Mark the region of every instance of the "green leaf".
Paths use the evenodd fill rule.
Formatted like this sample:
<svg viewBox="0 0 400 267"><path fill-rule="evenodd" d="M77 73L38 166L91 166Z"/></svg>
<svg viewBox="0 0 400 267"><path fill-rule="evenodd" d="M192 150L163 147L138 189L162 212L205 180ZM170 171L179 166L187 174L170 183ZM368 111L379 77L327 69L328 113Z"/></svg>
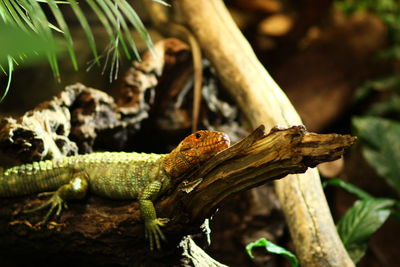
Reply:
<svg viewBox="0 0 400 267"><path fill-rule="evenodd" d="M14 4L8 0L3 0L3 2L6 8L11 16L10 16L13 20L14 23L23 30L27 30L27 27L25 23L23 22L18 14L18 10L15 9L15 2Z"/></svg>
<svg viewBox="0 0 400 267"><path fill-rule="evenodd" d="M78 65L75 53L73 39L69 29L68 22L64 17L63 10L60 5L65 3L65 8L71 8L78 20L88 40L89 45L94 56L94 62L99 64L99 59L105 55L103 54L99 56L97 50L94 35L87 19L88 14L84 13L81 8L81 4L87 4L92 10L98 18L105 29L109 38L109 46L105 49L106 57L105 69L109 58L111 69L110 78L113 73L117 76L119 65L120 47L129 60L133 54L140 60L140 56L131 33L130 23L138 31L139 35L146 43L149 48L153 50L153 45L150 37L139 17L127 0L88 0L84 1L72 0L59 1L55 0L2 0L0 3L0 21L7 24L16 26L26 32L33 33L37 35L46 42L45 46L60 47L60 43L56 43L56 36L61 36L65 43L69 53L74 69L78 70ZM49 63L55 77L59 80L60 76L56 52L49 48L46 52ZM10 66L7 56L11 56L15 64L29 56L21 52L15 57L12 56L12 52L7 53L0 63L0 70L7 74L6 67L1 64ZM153 0L164 5L169 5L161 0ZM51 13L42 9L47 5ZM49 20L50 18L57 23L52 24Z"/></svg>
<svg viewBox="0 0 400 267"><path fill-rule="evenodd" d="M12 76L14 65L12 57L8 56L8 78L7 85L2 97L1 96L0 103L4 100L4 99L8 92L11 85Z"/></svg>
<svg viewBox="0 0 400 267"><path fill-rule="evenodd" d="M29 18L26 13L26 10L23 10L23 8L20 4L15 1L11 1L12 4L15 9L18 13L18 14L23 20L24 24L28 25L31 30L35 31L35 27L34 26L31 22Z"/></svg>
<svg viewBox="0 0 400 267"><path fill-rule="evenodd" d="M17 62L16 59L22 60L29 63L39 59L44 56L47 51L51 50L55 50L55 48L50 46L43 40L36 35L26 32L19 28L9 25L0 22L0 36L6 36L8 37L1 40L0 45L0 67L5 73L8 76L6 88L2 94L0 101L1 102L7 94L11 86L12 74L14 70L14 66ZM1 65L8 65L8 71L5 71L5 68Z"/></svg>
<svg viewBox="0 0 400 267"><path fill-rule="evenodd" d="M84 31L87 38L93 54L95 58L95 61L98 65L99 63L98 55L97 51L94 37L88 22L83 12L79 7L77 2L74 0L69 0L71 8L72 8L80 23Z"/></svg>
<svg viewBox="0 0 400 267"><path fill-rule="evenodd" d="M328 181L324 181L323 185L324 187L328 185L339 187L349 192L350 193L355 194L358 198L363 199L371 199L374 197L372 196L363 190L358 187L354 185L341 180L337 178L333 178L335 179L329 179Z"/></svg>
<svg viewBox="0 0 400 267"><path fill-rule="evenodd" d="M367 111L366 115L373 116L384 116L392 114L400 114L400 95L396 94L391 94L383 100L376 103Z"/></svg>
<svg viewBox="0 0 400 267"><path fill-rule="evenodd" d="M149 48L153 48L153 44L151 40L150 36L144 26L140 19L129 3L128 3L124 0L115 0L119 7L123 12L130 22L135 28L138 32L140 36L146 43L146 44ZM132 46L133 50L137 58L140 60L140 56L135 46Z"/></svg>
<svg viewBox="0 0 400 267"><path fill-rule="evenodd" d="M378 53L378 57L384 59L400 59L400 46L397 44L395 44L390 47Z"/></svg>
<svg viewBox="0 0 400 267"><path fill-rule="evenodd" d="M385 77L365 82L363 85L358 88L357 89L353 97L355 102L359 102L359 101L363 100L370 95L373 91L382 92L393 90L398 90L400 87L400 75L392 75Z"/></svg>
<svg viewBox="0 0 400 267"><path fill-rule="evenodd" d="M55 1L55 3L60 4L69 4L69 1ZM48 0L35 0L38 2L48 3Z"/></svg>
<svg viewBox="0 0 400 267"><path fill-rule="evenodd" d="M299 262L296 256L292 253L284 248L277 245L271 242L264 238L262 238L257 241L253 242L252 242L246 245L246 250L248 254L251 258L255 258L254 257L252 253L252 249L255 247L264 247L268 252L276 254L282 255L288 259L291 263L291 267L295 267L299 266Z"/></svg>
<svg viewBox="0 0 400 267"><path fill-rule="evenodd" d="M156 2L165 6L169 6L171 5L165 2L166 1L158 0L153 0L151 1Z"/></svg>
<svg viewBox="0 0 400 267"><path fill-rule="evenodd" d="M38 36L31 33L26 32L19 28L6 24L5 24L0 21L0 36L7 36L7 38L2 38L0 45L0 64L8 64L9 60L9 57L14 58L25 57L30 56L32 61L34 59L38 59L38 55L42 55L46 52L50 50L55 51L55 47L51 47L46 41L42 39Z"/></svg>
<svg viewBox="0 0 400 267"><path fill-rule="evenodd" d="M112 24L114 29L119 29L116 32L119 41L128 59L130 59L130 55L129 50L127 46L121 30L121 25L125 35L128 37L127 42L128 40L130 46L134 46L135 45L131 36L128 28L127 25L118 9L115 7L113 2L109 0L96 0L97 3L101 8L108 19ZM115 50L117 50L118 44L119 43L111 39L111 43L115 44L114 49Z"/></svg>
<svg viewBox="0 0 400 267"><path fill-rule="evenodd" d="M87 0L88 5L90 6L95 13L98 18L103 25L110 39L114 39L115 37L115 36L109 23L106 16L101 10L96 3L92 0Z"/></svg>
<svg viewBox="0 0 400 267"><path fill-rule="evenodd" d="M50 27L49 26L50 24L46 17L46 16L39 3L35 1L29 0L21 0L17 3L19 3L29 16L35 28L35 32L42 38L47 42L48 46L52 47L56 47L56 43ZM50 49L47 53L47 57L51 68L55 77L59 79L60 76L56 53Z"/></svg>
<svg viewBox="0 0 400 267"><path fill-rule="evenodd" d="M343 243L353 261L356 263L363 257L367 247L369 237L379 229L387 219L392 212L388 209L393 206L395 202L393 200L383 199L367 199L365 200L357 200L354 204L345 214L340 220L337 225L337 229Z"/></svg>
<svg viewBox="0 0 400 267"><path fill-rule="evenodd" d="M364 146L362 148L363 155L370 165L375 169L378 174L386 180L388 184L392 186L397 192L400 195L400 135L400 123L391 120L371 116L367 117L354 117L352 123L356 130L357 136L364 142Z"/></svg>
<svg viewBox="0 0 400 267"><path fill-rule="evenodd" d="M63 32L64 36L66 40L68 49L73 66L75 70L78 70L78 65L73 45L73 42L72 37L70 33L69 28L64 18L64 17L57 4L54 0L47 0L48 5L54 16L59 26Z"/></svg>

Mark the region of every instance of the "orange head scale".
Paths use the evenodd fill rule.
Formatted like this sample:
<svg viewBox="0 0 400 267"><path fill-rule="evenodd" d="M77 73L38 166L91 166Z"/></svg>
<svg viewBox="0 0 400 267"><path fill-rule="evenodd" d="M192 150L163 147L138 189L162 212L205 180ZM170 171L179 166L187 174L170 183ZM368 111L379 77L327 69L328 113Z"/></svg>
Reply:
<svg viewBox="0 0 400 267"><path fill-rule="evenodd" d="M228 135L222 132L214 131L197 131L184 139L163 161L163 166L166 172L172 177L178 177L195 167L199 166L219 152L229 147L230 141Z"/></svg>

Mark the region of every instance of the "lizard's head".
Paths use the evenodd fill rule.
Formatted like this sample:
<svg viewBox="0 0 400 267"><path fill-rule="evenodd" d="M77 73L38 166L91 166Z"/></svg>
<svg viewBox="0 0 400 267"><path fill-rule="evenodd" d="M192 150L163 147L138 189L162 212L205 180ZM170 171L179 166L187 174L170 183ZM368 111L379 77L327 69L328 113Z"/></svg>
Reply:
<svg viewBox="0 0 400 267"><path fill-rule="evenodd" d="M199 166L219 152L229 147L230 141L228 135L222 132L214 131L197 131L184 139L163 161L163 166L166 172L172 177L178 177L195 167Z"/></svg>

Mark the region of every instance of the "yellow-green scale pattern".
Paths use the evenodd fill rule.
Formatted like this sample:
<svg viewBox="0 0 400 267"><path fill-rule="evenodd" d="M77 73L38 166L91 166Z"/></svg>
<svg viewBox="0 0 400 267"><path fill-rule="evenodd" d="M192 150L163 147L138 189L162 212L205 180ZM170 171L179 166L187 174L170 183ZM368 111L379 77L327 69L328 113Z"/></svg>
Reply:
<svg viewBox="0 0 400 267"><path fill-rule="evenodd" d="M160 181L163 189L169 185L169 178L165 172L161 167L161 162L165 155L156 154L113 152L105 152L103 153L95 153L75 156L59 159L42 161L18 166L3 170L0 166L0 197L8 197L24 195L55 190L70 181L74 173L79 172L85 172L88 177L89 187L91 192L97 195L115 199L133 199L137 197L146 186L153 181Z"/></svg>

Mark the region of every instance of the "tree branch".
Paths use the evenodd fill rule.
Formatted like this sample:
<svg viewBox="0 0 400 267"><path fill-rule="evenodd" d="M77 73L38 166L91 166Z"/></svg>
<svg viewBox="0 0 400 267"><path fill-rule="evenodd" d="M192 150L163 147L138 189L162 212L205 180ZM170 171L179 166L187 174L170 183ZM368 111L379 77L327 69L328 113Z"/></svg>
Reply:
<svg viewBox="0 0 400 267"><path fill-rule="evenodd" d="M314 167L320 163L337 159L355 142L356 138L348 135L328 134L321 135L307 132L303 126L295 126L288 129L272 129L269 134L264 135L264 127L260 126L254 132L237 144L218 154L196 171L188 175L183 182L172 195L163 200L159 207L162 213L170 217L176 217L176 210L183 206L186 211L192 223L200 223L212 215L225 199L239 192L244 191L274 180L282 178L289 174L298 173L303 173L310 167Z"/></svg>

